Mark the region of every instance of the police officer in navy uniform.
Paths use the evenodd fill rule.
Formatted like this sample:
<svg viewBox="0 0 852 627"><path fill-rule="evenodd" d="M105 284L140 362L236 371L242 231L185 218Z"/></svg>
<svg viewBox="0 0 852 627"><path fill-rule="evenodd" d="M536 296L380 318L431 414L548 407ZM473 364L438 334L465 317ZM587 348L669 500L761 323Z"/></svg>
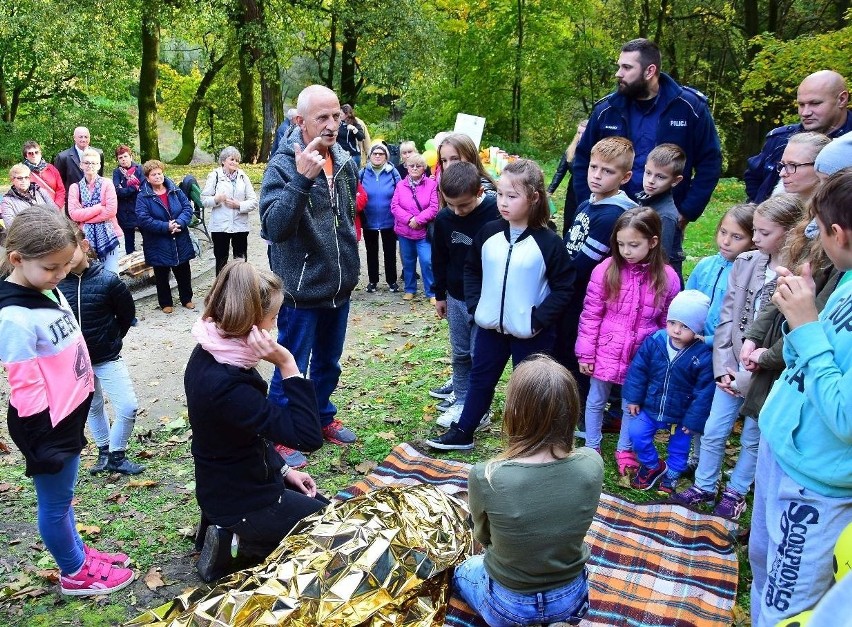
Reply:
<svg viewBox="0 0 852 627"><path fill-rule="evenodd" d="M588 199L590 194L587 182L587 171L592 146L605 136L621 136L632 140L636 154L631 181L623 188L632 199L642 190L642 181L646 157L655 146L669 142L677 145L687 154L683 181L673 189L674 201L683 219L681 224L696 220L704 210L720 177L722 161L720 141L705 96L696 90L682 86L661 70L661 54L656 44L646 39L635 39L623 45L618 62L618 88L595 104L586 130L576 150L573 168L573 183L578 203Z"/></svg>
<svg viewBox="0 0 852 627"><path fill-rule="evenodd" d="M760 153L748 159L746 171L744 175L747 195L750 201L759 203L771 196L779 181L777 166L791 136L806 131L818 132L833 138L841 136L852 130L852 116L848 111L849 97L844 77L836 72L828 70L821 70L806 77L799 86L797 94L797 103L800 123L782 126L774 129L767 134L765 143Z"/></svg>

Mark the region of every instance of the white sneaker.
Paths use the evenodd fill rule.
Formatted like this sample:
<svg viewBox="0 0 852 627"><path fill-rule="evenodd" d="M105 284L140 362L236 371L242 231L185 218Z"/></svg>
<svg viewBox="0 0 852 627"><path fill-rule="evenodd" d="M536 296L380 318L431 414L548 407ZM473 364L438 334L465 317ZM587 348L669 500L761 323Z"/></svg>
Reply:
<svg viewBox="0 0 852 627"><path fill-rule="evenodd" d="M453 423L457 423L461 416L463 409L463 405L455 404L446 412L445 412L437 418L436 423L440 426L448 429ZM476 429L476 431L480 431L489 427L491 423L492 412L489 410L483 417Z"/></svg>

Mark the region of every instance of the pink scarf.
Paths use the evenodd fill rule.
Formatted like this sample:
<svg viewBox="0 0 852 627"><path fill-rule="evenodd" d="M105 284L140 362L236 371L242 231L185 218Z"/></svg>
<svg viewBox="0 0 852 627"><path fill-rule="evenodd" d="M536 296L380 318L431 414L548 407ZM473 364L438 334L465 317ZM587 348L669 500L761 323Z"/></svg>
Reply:
<svg viewBox="0 0 852 627"><path fill-rule="evenodd" d="M247 369L253 368L258 364L260 359L256 353L247 343L246 338L224 337L215 323L210 319L199 318L192 327L192 334L205 351L210 353L218 363L236 366Z"/></svg>

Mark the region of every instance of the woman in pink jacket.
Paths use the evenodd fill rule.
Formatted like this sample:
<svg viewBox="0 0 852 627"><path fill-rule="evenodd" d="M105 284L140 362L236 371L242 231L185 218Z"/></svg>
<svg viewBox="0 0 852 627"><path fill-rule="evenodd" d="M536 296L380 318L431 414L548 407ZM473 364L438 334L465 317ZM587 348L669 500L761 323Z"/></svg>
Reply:
<svg viewBox="0 0 852 627"><path fill-rule="evenodd" d="M581 372L591 377L591 385L585 408L586 446L600 450L604 407L613 384L621 384L625 381L630 362L643 340L654 331L665 327L668 306L680 289L680 280L674 270L666 264L664 254L659 244L662 226L659 216L653 209L640 207L624 212L615 224L611 238L612 257L606 259L593 270L584 302L575 349ZM628 467L638 469L639 464L633 452L629 432L629 424L632 417L623 402L622 426L615 454L619 472L623 475Z"/></svg>
<svg viewBox="0 0 852 627"><path fill-rule="evenodd" d="M84 175L80 181L69 186L67 202L69 217L79 224L97 257L104 265L106 269L118 274L118 261L122 251L121 242L123 234L116 217L118 206L116 190L112 180L99 176L98 172L101 165L101 154L90 147L83 151L81 165Z"/></svg>
<svg viewBox="0 0 852 627"><path fill-rule="evenodd" d="M425 295L435 304L434 284L431 261L431 242L427 236L429 226L436 216L439 210L436 181L425 176L426 162L422 155L414 154L407 159L408 176L397 184L391 203L391 212L394 217L394 230L398 238L403 267L404 289L403 300L412 300L417 290L416 265L419 257L421 275L423 279Z"/></svg>

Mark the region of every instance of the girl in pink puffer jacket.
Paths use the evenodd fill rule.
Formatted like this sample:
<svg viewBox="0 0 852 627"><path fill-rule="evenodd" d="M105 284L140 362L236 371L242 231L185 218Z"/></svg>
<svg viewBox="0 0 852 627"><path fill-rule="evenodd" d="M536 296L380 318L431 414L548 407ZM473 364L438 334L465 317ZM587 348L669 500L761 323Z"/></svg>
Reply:
<svg viewBox="0 0 852 627"><path fill-rule="evenodd" d="M665 327L668 306L680 289L680 280L675 271L665 263L664 253L660 245L661 221L654 209L639 207L624 212L615 224L611 238L612 257L606 259L593 270L584 302L575 349L581 372L591 377L591 384L585 410L586 445L600 451L604 407L613 384L623 384L631 361L643 340L654 331ZM623 475L628 467L638 469L639 464L633 452L629 434L631 416L623 404L621 429L615 455L619 471Z"/></svg>

